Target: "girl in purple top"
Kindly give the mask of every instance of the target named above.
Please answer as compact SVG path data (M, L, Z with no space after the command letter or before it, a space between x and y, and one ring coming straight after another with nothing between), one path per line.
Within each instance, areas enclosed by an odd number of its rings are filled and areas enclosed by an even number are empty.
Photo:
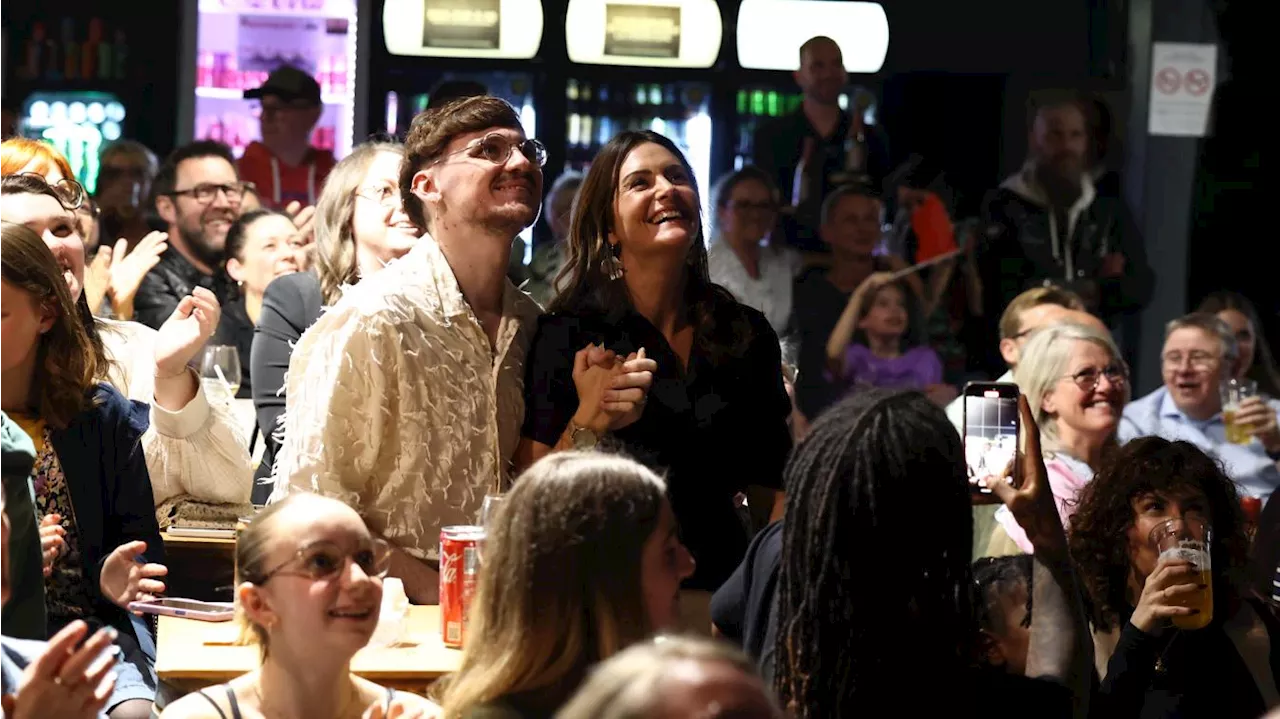
M923 324L914 306L914 297L902 280L895 280L891 273L874 273L857 288L830 336L827 346L828 369L834 382L844 385L848 391L863 385L891 389L918 389L943 406L956 396L954 388L942 383L942 364L937 352L921 343Z

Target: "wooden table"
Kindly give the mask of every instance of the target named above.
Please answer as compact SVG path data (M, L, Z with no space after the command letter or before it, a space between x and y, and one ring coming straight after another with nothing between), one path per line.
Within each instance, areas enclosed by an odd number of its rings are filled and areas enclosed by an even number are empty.
M156 673L160 679L184 693L227 681L258 668L259 648L255 645L235 645L240 626L234 622L213 623L175 617L159 616ZM352 671L358 675L381 685L421 694L435 679L458 669L462 651L445 647L440 636L439 606L411 606L409 614L409 627L405 641L392 647L366 648L357 653L352 662Z
M165 580L168 596L196 599L206 601L232 601L236 542L235 538L221 538L174 536L165 531L161 533L165 546L166 560L169 573Z

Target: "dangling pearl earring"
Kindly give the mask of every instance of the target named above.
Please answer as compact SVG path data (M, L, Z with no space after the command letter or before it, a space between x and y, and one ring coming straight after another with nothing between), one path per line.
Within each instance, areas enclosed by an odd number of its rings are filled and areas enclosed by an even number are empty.
M610 245L606 244L604 256L601 261L601 272L611 281L615 281L622 278L624 274L624 269L618 255L619 249L617 245Z

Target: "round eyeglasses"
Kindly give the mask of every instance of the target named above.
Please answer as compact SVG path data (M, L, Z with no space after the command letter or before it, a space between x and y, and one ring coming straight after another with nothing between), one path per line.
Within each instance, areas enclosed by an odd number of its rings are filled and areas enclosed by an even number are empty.
M375 539L368 543L362 543L353 550L343 548L333 542L321 541L301 547L293 557L264 574L258 584L263 584L275 576L284 575L298 576L316 581L333 578L345 570L349 560L358 566L369 577L384 577L389 571L391 551L389 543L382 539Z
M508 162L513 152L518 148L523 156L532 164L538 167L544 167L547 161L547 149L541 142L535 139L528 139L521 141L514 141L502 134L492 133L459 150L445 155L441 160L454 155L466 153L473 157L484 159L497 165L503 165Z

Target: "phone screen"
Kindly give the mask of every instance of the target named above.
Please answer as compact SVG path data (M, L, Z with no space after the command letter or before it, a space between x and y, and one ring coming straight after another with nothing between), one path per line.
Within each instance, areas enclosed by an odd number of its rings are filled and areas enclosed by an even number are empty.
M1016 454L1018 427L1018 404L1016 388L1010 392L998 387L989 386L965 389L965 426L964 449L968 476L971 482L987 476L1003 477Z

